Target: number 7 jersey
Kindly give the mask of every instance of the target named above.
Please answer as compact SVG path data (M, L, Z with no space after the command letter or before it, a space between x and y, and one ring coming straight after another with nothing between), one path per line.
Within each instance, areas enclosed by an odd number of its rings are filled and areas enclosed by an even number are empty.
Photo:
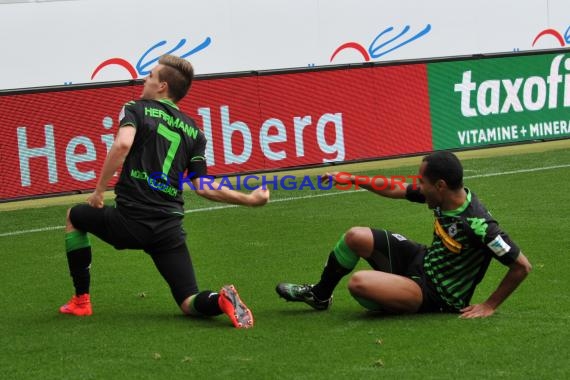
M193 178L207 175L207 168L205 159L206 139L202 131L197 128L193 119L181 112L177 105L169 100L139 100L126 103L121 110L119 128L130 126L137 128L133 144L124 162L119 180L115 187L116 203L133 209L147 210L151 213L162 213L183 215L182 185Z

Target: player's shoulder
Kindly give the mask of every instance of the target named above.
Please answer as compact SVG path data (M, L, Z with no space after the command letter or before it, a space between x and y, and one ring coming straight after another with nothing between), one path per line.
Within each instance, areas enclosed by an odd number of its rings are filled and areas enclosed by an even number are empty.
M474 192L467 188L466 189L468 194L469 202L469 207L466 208L466 212L467 216L475 216L481 218L491 218L491 216L485 205L481 201L478 197Z
M123 104L119 113L119 120L123 120L127 119L133 121L137 114L137 110L139 107L139 101L133 100L131 100Z
M129 100L123 104L123 108L129 108L134 107L141 101L139 100Z
M140 100L131 100L126 102L125 102L121 108L121 115L125 115L124 114L127 110L131 112L135 112L140 106Z
M492 233L497 230L498 224L494 218L484 205L475 194L467 189L470 200L468 207L461 214L461 220L462 218L467 228L480 238L484 238L487 234Z
M152 99L137 99L135 100L130 100L123 104L123 107L147 107L160 108L162 103L162 102Z

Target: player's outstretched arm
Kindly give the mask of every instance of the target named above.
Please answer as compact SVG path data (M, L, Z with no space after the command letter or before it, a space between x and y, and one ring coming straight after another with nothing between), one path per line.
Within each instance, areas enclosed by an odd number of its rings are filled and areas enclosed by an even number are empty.
M533 267L521 251L516 261L510 265L507 273L497 288L486 301L480 304L471 305L461 310L461 318L483 318L492 315L503 301L509 297L509 296L527 276Z
M212 201L253 207L266 205L265 204L269 201L270 193L268 189L262 189L261 187L256 189L250 193L245 193L233 190L223 186L219 182L215 181L210 182L208 186L202 186L198 178L193 178L192 183L198 195Z
M361 188L385 197L396 199L404 199L406 195L406 190L408 183L401 181L396 181L392 178L381 176L376 176L372 177L361 175L356 175L344 172L328 172L323 175L323 184L327 185L328 181L332 181L336 184L347 189L354 186L354 188Z

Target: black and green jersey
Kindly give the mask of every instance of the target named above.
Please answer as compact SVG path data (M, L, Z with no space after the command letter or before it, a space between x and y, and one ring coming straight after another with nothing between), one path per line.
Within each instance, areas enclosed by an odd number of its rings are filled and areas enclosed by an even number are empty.
M196 126L192 119L180 111L176 104L168 100L139 100L126 103L120 112L120 127L131 126L137 128L133 144L125 160L119 180L115 188L117 204L150 216L161 213L183 215L183 201L181 190L184 184L191 178L203 176L208 174L205 159L206 137Z
M493 257L505 265L509 265L517 259L520 250L504 231L500 229L498 224L472 191L466 188L466 200L462 206L455 210L449 211L443 211L438 208L434 209L434 227L433 240L431 246L427 247L423 265L426 275L434 285L441 299L451 307L458 310L468 305L476 286L482 279ZM425 204L425 199L421 193L410 185L407 190L406 196L408 200Z

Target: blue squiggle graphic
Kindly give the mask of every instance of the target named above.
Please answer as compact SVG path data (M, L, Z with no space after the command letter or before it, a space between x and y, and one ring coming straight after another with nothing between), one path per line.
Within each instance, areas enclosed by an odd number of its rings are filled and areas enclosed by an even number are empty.
M400 38L410 30L410 26L406 25L402 31L399 34L378 46L375 46L376 42L384 35L391 32L395 28L389 27L376 36L372 43L370 45L368 50L371 58L378 58L391 52L407 44L408 44L430 32L431 28L431 24L427 24L422 30L408 39L403 41L402 42L387 50L378 53L378 51L392 42Z
M141 57L138 61L136 65L136 69L140 76L144 76L149 74L151 70L147 70L148 67L156 63L162 55L167 54L172 54L182 48L186 44L187 40L184 38L182 38L175 47L167 51L167 52L156 55L155 57L146 62L144 62L147 57L155 50L167 44L167 40L163 40L150 47ZM198 52L203 50L211 44L212 39L208 36L204 41L189 51L183 54L179 54L180 58L185 58Z

